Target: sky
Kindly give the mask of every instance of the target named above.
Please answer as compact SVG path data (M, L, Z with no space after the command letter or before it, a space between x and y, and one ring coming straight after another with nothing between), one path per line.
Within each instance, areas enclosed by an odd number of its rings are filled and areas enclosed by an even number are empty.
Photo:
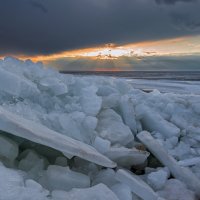
M36 62L41 61L46 65L58 68L60 70L157 70L200 70L200 0L0 0L0 57L11 56L26 60L30 59Z

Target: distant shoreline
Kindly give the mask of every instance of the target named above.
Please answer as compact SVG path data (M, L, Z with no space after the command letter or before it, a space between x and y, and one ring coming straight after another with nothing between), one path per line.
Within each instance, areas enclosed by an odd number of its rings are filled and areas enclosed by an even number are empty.
M124 78L135 79L139 79L158 80L171 80L190 81L200 81L200 71L60 71L60 73L68 74L81 75L87 75L106 76L119 77Z

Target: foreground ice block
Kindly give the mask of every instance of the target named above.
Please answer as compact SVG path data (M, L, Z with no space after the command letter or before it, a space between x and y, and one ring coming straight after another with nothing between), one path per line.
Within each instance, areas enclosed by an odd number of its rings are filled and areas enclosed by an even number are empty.
M23 200L27 199L32 200L49 200L48 196L49 192L41 187L39 184L32 180L27 180L25 182L23 178L24 174L20 171L16 170L7 168L0 164L0 199L3 200Z
M48 146L65 153L76 156L80 157L87 160L103 166L112 168L116 166L116 164L98 152L92 147L86 144L63 135L59 133L49 129L48 128L44 126L23 118L17 115L5 110L4 108L0 107L0 130L2 130L11 134L30 140L34 142Z
M129 172L122 169L119 169L116 174L116 179L122 183L129 186L129 187L132 191L134 193L140 197L141 199L146 200L161 200L157 194L138 176L135 175Z
M147 130L151 132L154 131L161 133L163 136L167 138L180 135L180 129L173 124L167 121L159 114L154 111L146 106L142 104L136 107L138 117L141 118L142 124L144 126L145 130Z
M159 170L155 172L151 172L151 173L147 175L147 182L153 189L158 190L163 188L168 178L168 172L166 170L162 169Z
M17 198L15 197L19 197L20 193L20 187L23 186L23 179L17 171L18 170L15 170L9 169L3 166L1 162L0 165L0 199L8 200L15 199Z
M118 144L125 145L129 143L134 140L134 137L129 127L124 124L120 115L115 112L114 110L110 109L105 109L98 115L98 119L99 119L97 127L97 131L101 137L110 141L111 141L112 144Z
M94 141L94 144L93 145L95 148L96 149L101 153L103 154L109 151L111 144L112 143L108 140L106 140L102 138L97 136Z
M176 179L168 179L166 183L163 190L157 192L160 196L167 199L168 200L196 200L196 198L194 192L191 191L186 188L185 184Z
M37 180L39 176L40 178L40 173L45 169L48 164L48 160L38 155L35 151L31 150L24 150L26 151L22 152L18 158L22 157L22 160L21 158L18 164L18 167L19 169L27 172L27 177L31 178L35 180Z
M88 176L81 173L75 172L71 170L67 167L63 167L54 165L50 165L43 175L39 181L42 186L51 191L56 190L61 190L68 191L74 188L85 188L90 187L90 179Z
M143 131L137 135L138 139L145 145L164 166L168 167L168 168L174 177L180 180L186 184L187 184L188 188L189 188L197 193L196 194L200 197L200 180L187 168L186 168L179 166L178 162L166 152L166 150L154 139L149 132L145 131Z
M99 184L90 188L84 189L74 189L69 192L59 191L53 191L52 194L52 199L55 200L119 200L115 194L106 186L103 184Z
M12 140L2 135L0 135L0 157L6 158L7 159L11 161L13 161L18 155L18 144Z

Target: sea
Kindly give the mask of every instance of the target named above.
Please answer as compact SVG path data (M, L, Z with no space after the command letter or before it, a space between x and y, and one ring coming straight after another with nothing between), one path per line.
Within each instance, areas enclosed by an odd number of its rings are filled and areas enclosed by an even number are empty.
M61 73L71 74L80 75L87 75L106 76L119 77L123 78L134 79L138 79L157 80L171 80L190 81L200 81L200 71L61 71Z

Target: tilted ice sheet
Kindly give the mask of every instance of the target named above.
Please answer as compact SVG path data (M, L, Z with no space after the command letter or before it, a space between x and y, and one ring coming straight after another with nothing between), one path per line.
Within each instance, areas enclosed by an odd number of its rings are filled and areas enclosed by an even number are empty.
M46 127L28 120L24 119L21 117L7 111L1 107L0 108L0 130L2 130L18 136L35 142L41 144L48 146L49 146L62 152L65 153L78 156L85 159L90 161L107 167L111 167L111 168L116 166L114 162L111 161L107 158L96 151L95 149L88 145L81 142L68 137L51 130Z

